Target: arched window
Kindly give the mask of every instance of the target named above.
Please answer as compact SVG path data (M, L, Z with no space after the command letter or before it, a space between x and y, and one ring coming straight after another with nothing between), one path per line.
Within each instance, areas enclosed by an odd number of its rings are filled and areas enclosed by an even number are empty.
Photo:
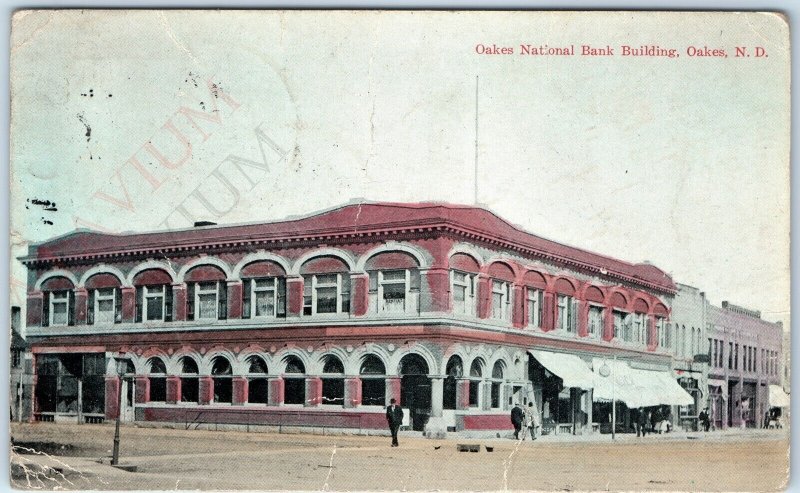
M417 260L412 256L404 252L384 252L372 256L366 263L365 268L369 274L369 304L371 312L379 314L408 313L418 313L418 305L420 282Z
M42 326L62 326L75 324L75 301L74 284L68 278L61 276L56 276L48 279L42 284L41 289L43 293L42 316Z
M472 363L470 369L469 398L469 406L474 407L479 406L480 400L480 385L483 375L484 361L480 358L475 358Z
M375 355L366 355L363 360L360 369L360 373L362 384L362 405L377 405L381 406L385 405L385 397L386 393L385 376L386 372L384 363Z
M303 264L300 271L304 280L304 302L303 315L312 316L320 314L342 314L350 312L350 281L349 268L343 260L332 256L322 256L309 260Z
M213 382L213 403L232 403L232 370L231 365L227 358L221 356L217 356L212 361L211 373Z
M115 275L108 273L99 273L91 276L86 282L84 287L87 289L87 324L110 324L122 322L121 282Z
M263 404L268 402L268 391L269 387L267 378L268 370L266 363L260 356L253 355L247 358L248 370L248 403L259 403Z
M136 291L135 322L163 321L173 321L173 301L172 278L166 271L159 269L147 269L137 274L133 280Z
M333 405L344 405L344 367L340 359L335 356L327 356L323 367L322 384L322 404Z
M288 356L285 360L286 367L284 377L284 387L285 393L284 402L287 404L304 404L306 400L305 385L305 374L306 370L302 361L297 356Z
M453 355L448 360L446 367L446 376L443 387L443 409L457 409L457 399L458 395L457 386L458 379L463 378L463 366L462 359L457 355Z
M148 400L152 402L166 402L166 366L162 359L157 357L153 357L148 362L149 386L149 396Z
M497 361L494 365L492 371L491 398L491 407L495 409L500 408L502 403L501 396L501 392L504 375L505 364L501 361Z
M477 294L477 283L480 266L474 258L464 253L456 253L449 258L449 264L451 271L451 275L450 279L453 305L453 312L457 314L472 316L476 316Z
M284 269L276 263L271 261L256 261L245 266L239 274L243 281L243 318L286 318L286 274Z
M185 276L187 288L187 320L222 320L227 319L227 286L225 273L219 268L213 265L199 265L190 269Z
M181 402L186 402L199 403L199 384L198 375L199 373L197 364L192 358L184 356L180 359L181 379Z

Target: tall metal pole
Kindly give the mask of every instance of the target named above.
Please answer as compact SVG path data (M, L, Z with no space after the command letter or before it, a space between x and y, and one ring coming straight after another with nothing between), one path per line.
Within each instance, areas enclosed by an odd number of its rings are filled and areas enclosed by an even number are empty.
M616 363L617 359L616 354L613 359L614 363L612 369L612 440L615 440L616 414L615 390L616 368Z
M117 465L119 456L120 429L121 413L122 392L122 388L123 378L121 374L119 377L119 382L117 404L117 413L118 413L115 426L115 433L113 443L113 453L112 458L111 465Z

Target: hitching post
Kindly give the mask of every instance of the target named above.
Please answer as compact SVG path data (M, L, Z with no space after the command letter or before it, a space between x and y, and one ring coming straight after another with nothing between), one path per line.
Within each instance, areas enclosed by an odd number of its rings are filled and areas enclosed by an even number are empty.
M120 429L120 425L122 410L121 411L122 395L122 390L123 376L126 372L130 359L120 356L119 357L115 356L116 367L119 378L118 394L117 399L117 417L115 427L115 432L113 442L113 452L111 465L117 465L119 457Z

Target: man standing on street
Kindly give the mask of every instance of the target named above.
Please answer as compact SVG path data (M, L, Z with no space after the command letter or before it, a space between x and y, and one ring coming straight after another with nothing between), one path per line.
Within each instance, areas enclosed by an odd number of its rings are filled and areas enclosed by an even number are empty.
M399 445L398 440L398 432L399 428L402 424L404 416L404 412L401 407L396 404L396 400L392 398L389 405L386 410L386 416L390 429L392 437L392 447L396 447Z
M522 428L523 423L524 419L524 412L517 402L512 409L510 417L512 423L514 427L514 437L517 441L519 438L519 433Z

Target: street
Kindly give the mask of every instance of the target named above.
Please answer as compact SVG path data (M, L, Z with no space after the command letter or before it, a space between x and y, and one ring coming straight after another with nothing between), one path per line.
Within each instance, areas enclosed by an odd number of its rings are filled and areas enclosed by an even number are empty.
M774 491L783 488L788 480L788 433L783 430L656 435L640 439L630 435L620 435L614 444L607 435L571 442L554 437L522 442L505 439L451 438L431 441L417 436L401 435L399 448L390 448L389 436L337 436L122 427L121 464L136 465L138 472L121 471L97 460L110 456L114 427L107 425L30 424L12 423L11 432L16 445L11 461L34 472L36 463L54 467L43 475L25 474L19 466L13 467L12 487L26 489L165 489L350 490L534 490ZM457 444L481 444L479 453L457 452Z

